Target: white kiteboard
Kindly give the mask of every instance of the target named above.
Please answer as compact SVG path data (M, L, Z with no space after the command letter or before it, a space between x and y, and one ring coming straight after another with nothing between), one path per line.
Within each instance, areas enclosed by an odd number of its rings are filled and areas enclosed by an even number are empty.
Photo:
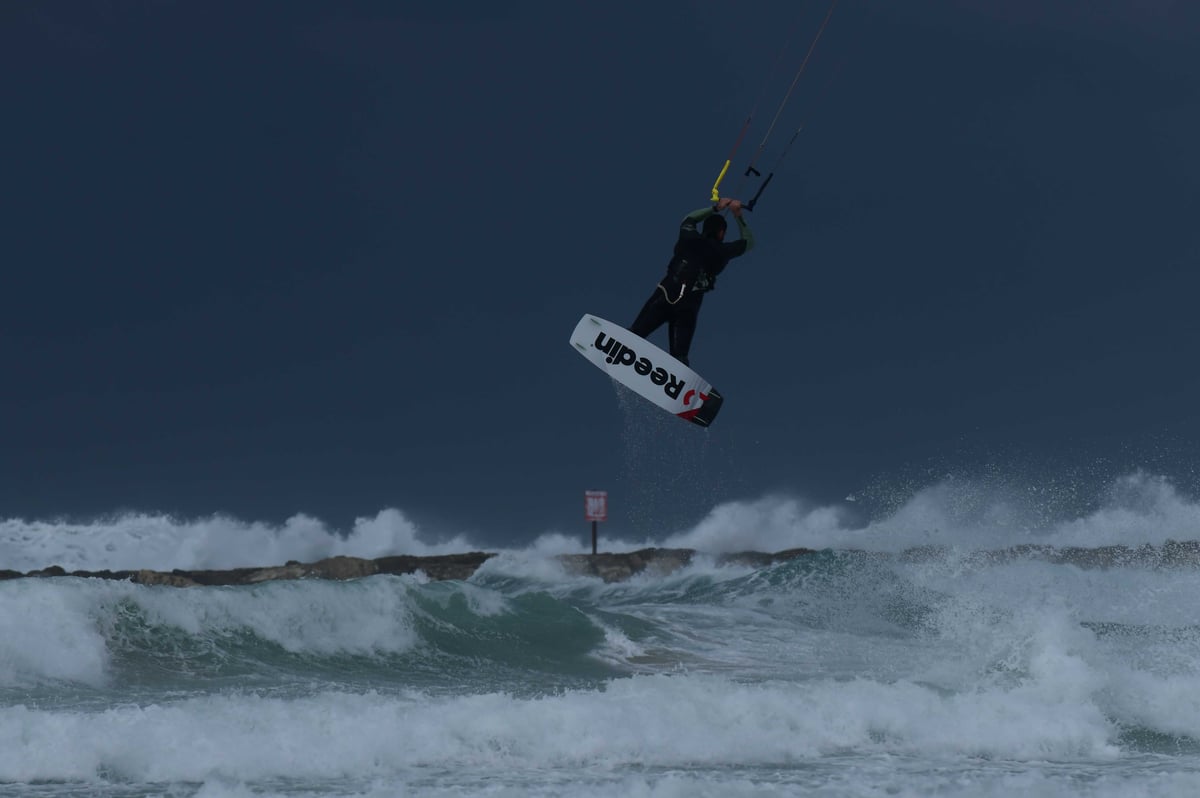
M612 378L661 408L683 419L705 427L711 424L723 402L723 398L712 386L689 367L644 339L635 335L619 325L592 315L584 315L573 332L570 342L577 351Z

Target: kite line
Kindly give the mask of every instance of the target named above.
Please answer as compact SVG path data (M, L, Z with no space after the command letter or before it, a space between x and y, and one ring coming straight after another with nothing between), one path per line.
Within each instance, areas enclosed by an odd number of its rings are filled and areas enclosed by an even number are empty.
M744 172L743 177L762 177L761 172L754 166L763 152L793 92L804 73L823 34L840 0L832 0L827 12L808 49L763 138ZM711 201L716 202L720 199L719 187L724 179L749 128L766 89L766 83L763 87L743 125L712 187L711 194ZM802 125L797 128L753 197L744 207L748 210L752 210L799 135L803 129ZM773 74L790 42L791 33L768 75L768 79Z

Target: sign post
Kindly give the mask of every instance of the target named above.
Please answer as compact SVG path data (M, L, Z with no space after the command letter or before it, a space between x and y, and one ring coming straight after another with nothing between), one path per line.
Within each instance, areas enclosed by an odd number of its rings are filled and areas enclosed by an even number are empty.
M597 522L607 520L607 491L586 490L585 495L585 519L591 521L592 551L593 556L597 553Z

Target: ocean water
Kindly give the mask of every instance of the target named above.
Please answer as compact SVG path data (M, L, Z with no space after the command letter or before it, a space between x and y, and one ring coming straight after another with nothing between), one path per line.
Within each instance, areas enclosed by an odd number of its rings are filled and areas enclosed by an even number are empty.
M895 494L868 520L849 502L828 508L781 496L717 505L701 523L647 540L600 539L604 551L659 545L692 547L703 553L687 570L611 584L566 573L553 554L581 551L581 540L552 531L495 557L466 582L432 582L419 575L183 589L70 577L0 581L0 796L774 796L1196 796L1200 791L1200 577L1194 569L1130 567L1088 569L1033 560L991 560L974 554L1021 542L1092 546L1200 539L1200 506L1161 476L1133 474L1118 478L1077 513L954 479ZM78 522L0 521L0 568L227 568L342 555L437 554L482 548L467 538L428 542L400 510L386 510L339 535L312 518L297 517L278 527L219 517L188 521L141 514ZM769 568L717 567L711 553L814 547L819 553ZM944 547L915 561L892 556L911 546Z

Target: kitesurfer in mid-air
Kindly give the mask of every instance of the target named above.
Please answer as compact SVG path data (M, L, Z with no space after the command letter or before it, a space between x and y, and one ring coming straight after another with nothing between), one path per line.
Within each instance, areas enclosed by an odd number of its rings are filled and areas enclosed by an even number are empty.
M716 278L724 269L730 260L748 252L754 245L753 235L743 215L742 202L722 197L714 206L693 211L684 218L665 277L658 284L629 329L634 334L645 339L664 323L668 324L669 350L672 356L686 364L704 294L714 289ZM727 224L720 212L729 209L738 227L741 239L730 243L724 242Z

